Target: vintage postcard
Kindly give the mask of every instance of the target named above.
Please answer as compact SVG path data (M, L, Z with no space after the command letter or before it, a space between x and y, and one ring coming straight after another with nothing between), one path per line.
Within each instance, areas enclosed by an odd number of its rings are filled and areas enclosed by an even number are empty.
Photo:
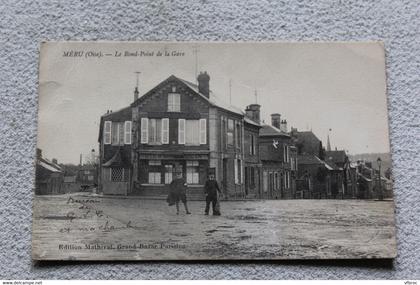
M384 47L382 43L306 43L100 42L47 42L41 44L39 74L39 111L33 213L32 255L34 260L202 260L339 259L394 258L396 254L393 188L388 127Z

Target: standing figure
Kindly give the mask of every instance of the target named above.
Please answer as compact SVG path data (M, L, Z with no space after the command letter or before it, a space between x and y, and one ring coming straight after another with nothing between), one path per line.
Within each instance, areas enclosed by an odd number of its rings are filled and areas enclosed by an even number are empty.
M218 194L222 194L214 175L210 173L209 178L206 182L205 187L206 202L205 215L209 215L210 202L212 205L213 215L221 215L220 211L220 207L218 204Z
M177 214L178 216L179 214L179 201L183 201L181 202L183 203L185 208L186 214L191 214L188 209L186 193L187 185L185 181L182 177L182 172L178 172L177 175L176 179L173 180L170 185L170 191L169 195L174 201L176 206Z

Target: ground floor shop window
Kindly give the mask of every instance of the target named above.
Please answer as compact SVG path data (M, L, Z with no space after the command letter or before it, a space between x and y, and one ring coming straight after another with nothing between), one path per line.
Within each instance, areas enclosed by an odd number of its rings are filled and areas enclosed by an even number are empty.
M149 164L148 181L149 184L161 184L161 161L159 160L149 160Z
M149 172L148 178L148 182L151 184L161 184L161 173L159 172Z
M186 165L187 177L187 184L199 184L199 162L197 161L187 161Z
M173 165L165 165L165 184L170 184L172 182L173 178Z

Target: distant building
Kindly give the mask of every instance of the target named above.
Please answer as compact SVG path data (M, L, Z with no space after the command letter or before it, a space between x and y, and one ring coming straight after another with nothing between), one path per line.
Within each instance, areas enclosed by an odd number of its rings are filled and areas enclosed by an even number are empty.
M52 159L52 161L42 157L42 153L41 149L37 149L36 160L36 177L35 194L40 195L56 194L60 194L64 193L63 185L64 177L64 173L62 169L58 164L56 159Z

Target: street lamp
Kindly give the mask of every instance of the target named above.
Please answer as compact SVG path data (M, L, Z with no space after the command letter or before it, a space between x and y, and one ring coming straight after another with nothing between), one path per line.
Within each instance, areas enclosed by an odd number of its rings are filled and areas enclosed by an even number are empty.
M377 160L377 162L379 170L379 189L378 196L379 200L383 200L382 186L381 181L381 163L382 161L380 157L378 157Z

